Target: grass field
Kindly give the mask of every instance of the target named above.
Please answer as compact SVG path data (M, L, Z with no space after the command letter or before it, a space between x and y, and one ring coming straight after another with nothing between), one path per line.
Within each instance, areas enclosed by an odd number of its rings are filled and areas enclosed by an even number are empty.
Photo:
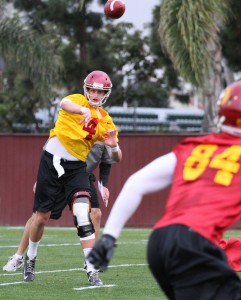
M92 288L88 283L86 274L83 268L83 258L76 233L76 230L71 228L63 228L47 227L38 251L38 259L36 263L36 277L34 282L28 283L23 282L21 271L10 273L3 272L2 268L9 256L12 256L15 252L21 236L23 228L19 227L0 227L0 299L23 300L41 299L76 300L74 299L88 300L93 299L104 300L108 299L113 300L117 299L146 300L158 299L165 300L167 299L160 290L149 271L146 261L146 246L148 237L150 233L150 229L124 229L119 240L115 253L108 270L100 275L104 283L103 287ZM241 231L228 231L227 236L236 236L241 237Z

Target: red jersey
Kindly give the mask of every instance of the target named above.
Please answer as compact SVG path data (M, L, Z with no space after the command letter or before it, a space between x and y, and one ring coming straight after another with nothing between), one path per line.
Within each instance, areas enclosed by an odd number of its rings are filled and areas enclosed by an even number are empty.
M185 225L191 228L214 243L218 243L222 237L224 232L235 222L241 218L241 138L225 133L219 134L211 134L199 137L188 138L174 148L173 151L177 157L177 161L173 178L172 186L164 214L159 221L155 224L154 229L173 224L180 224Z
M226 253L229 265L237 272L241 272L241 238L231 237L227 240L222 239L219 243L219 245L225 252Z

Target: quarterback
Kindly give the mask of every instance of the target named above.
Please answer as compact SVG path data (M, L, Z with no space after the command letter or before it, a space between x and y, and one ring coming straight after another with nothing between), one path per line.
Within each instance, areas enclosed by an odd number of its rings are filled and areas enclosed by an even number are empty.
M101 107L107 100L110 94L112 86L111 80L107 74L101 71L93 71L88 75L84 81L84 95L80 94L69 95L63 98L60 103L60 111L55 126L50 132L49 138L46 143L41 158L39 166L33 209L35 216L29 228L29 243L28 250L25 256L23 276L25 281L33 281L35 277L35 265L38 246L44 231L45 226L51 216L51 212L55 211L54 218L58 219L66 205L70 207L83 251L86 258L93 245L95 240L95 231L90 216L90 205L91 191L89 178L89 174L86 169L86 160L93 144L98 141L101 141L111 148L112 158L116 162L121 160L122 154L118 144L118 131L109 114ZM98 272L91 263L87 262L87 269L88 279L91 285L101 285L103 284L99 277ZM56 207L60 208L56 214Z

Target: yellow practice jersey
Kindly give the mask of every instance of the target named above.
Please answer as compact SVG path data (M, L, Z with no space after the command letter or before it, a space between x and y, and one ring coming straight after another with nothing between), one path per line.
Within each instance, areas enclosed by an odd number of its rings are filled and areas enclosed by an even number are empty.
M60 109L57 120L54 128L50 132L49 139L56 135L62 144L68 151L70 153L77 158L82 161L86 161L86 158L93 144L97 141L103 141L103 133L110 129L114 130L118 133L117 129L112 119L106 111L100 107L98 108L102 116L101 120L98 116L96 109L90 105L85 96L81 94L73 94L65 97L63 99L68 99L77 104L81 106L86 107L90 109L92 118L87 127L84 121L81 125L80 123L83 118L81 114L70 113L62 109Z

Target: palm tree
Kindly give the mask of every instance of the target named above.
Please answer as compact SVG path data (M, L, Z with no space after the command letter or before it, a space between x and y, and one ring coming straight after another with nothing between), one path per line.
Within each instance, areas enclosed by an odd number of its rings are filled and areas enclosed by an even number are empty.
M0 55L1 61L0 80L0 123L1 131L15 131L14 126L14 122L22 122L36 125L36 130L39 131L38 122L35 115L36 108L43 106L51 106L51 101L54 97L54 91L62 78L63 72L63 68L62 57L57 54L57 50L54 44L53 39L46 35L42 35L32 30L16 16L13 18L8 17L5 11L7 1L0 0Z
M178 72L184 79L192 84L201 91L205 113L205 117L203 127L204 131L211 131L215 125L214 120L216 116L216 107L215 103L218 98L223 87L222 81L221 54L221 47L219 39L219 30L221 25L226 21L229 14L229 9L228 0L163 0L160 9L160 21L159 30L162 46L172 61L174 66Z
M17 73L22 75L31 79L41 95L46 98L53 86L59 79L63 71L63 68L61 56L56 54L56 50L49 40L47 36L39 35L28 27L16 16L12 18L7 17L4 13L7 1L3 0L0 0L0 53L7 68L14 69Z

